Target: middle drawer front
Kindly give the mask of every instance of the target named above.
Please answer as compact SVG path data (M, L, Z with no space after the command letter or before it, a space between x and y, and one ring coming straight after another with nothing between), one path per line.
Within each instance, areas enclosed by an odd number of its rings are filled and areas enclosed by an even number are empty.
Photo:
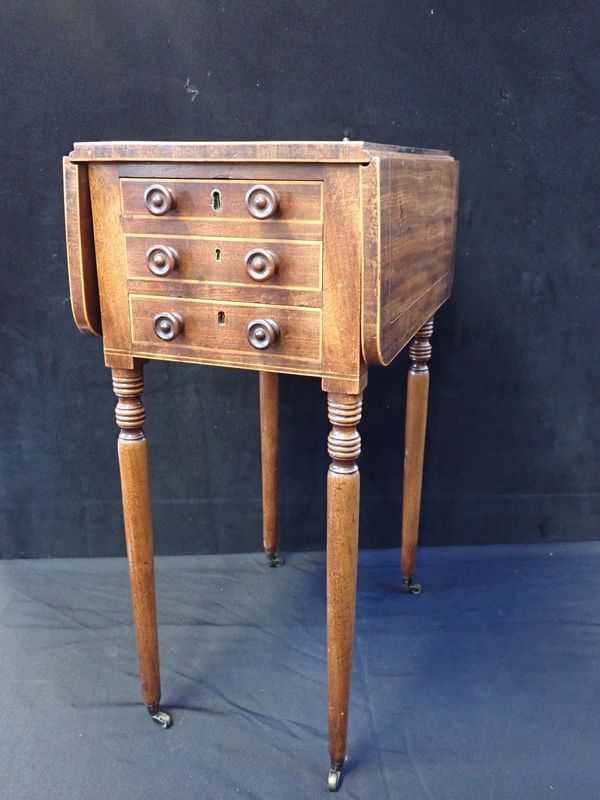
M167 359L173 356L184 358L188 356L215 360L233 357L241 363L285 363L292 358L298 365L307 362L313 365L321 361L321 310L278 305L263 306L255 304L147 296L130 294L130 307L133 349ZM261 335L253 340L264 347L259 349L252 345L252 326L266 320L272 322L277 333L272 343L267 345ZM165 315L177 315L177 334L167 342L156 333Z
M322 287L322 246L320 242L309 242L278 240L247 240L215 237L165 236L143 236L127 234L126 239L128 277L134 279L178 280L219 284L232 284L320 291ZM163 264L166 260L163 247L168 249L167 257L172 257L172 270L162 276L155 274L165 270Z

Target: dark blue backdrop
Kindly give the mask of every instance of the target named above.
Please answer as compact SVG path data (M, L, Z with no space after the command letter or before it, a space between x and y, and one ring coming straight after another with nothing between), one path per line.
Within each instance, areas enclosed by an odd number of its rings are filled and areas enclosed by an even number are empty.
M123 554L110 379L102 363L100 342L80 337L70 319L63 235L60 159L75 139L339 139L345 134L374 141L449 148L462 164L459 235L454 295L438 319L434 347L422 541L426 544L595 538L599 534L599 376L597 368L600 231L598 220L600 6L595 2L327 2L144 1L4 0L0 14L2 221L0 228L1 286L0 553L1 557ZM256 375L213 368L153 364L147 368L147 402L158 553L176 553L256 549L261 544ZM326 413L317 380L282 379L282 546L289 549L323 545ZM389 370L371 372L364 417L362 545L379 546L397 542L400 523L403 407L406 360L402 356Z

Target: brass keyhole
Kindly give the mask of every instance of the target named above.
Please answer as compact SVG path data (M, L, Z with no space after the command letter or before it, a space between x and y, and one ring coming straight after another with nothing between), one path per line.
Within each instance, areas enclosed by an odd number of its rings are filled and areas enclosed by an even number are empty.
M221 254L222 256L221 248L215 248L215 260L216 262L220 262L221 260Z
M221 195L221 191L217 189L213 189L211 193L211 207L214 213L221 213L222 209Z
M225 312L221 311L219 311L217 317L217 321L219 325L225 325L226 319Z

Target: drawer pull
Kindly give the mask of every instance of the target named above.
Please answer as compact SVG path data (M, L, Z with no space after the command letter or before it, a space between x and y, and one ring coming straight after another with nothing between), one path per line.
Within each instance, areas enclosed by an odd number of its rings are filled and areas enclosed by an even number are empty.
M255 349L262 350L269 348L280 338L281 331L279 326L274 320L268 319L258 319L249 323L247 330L247 337L249 342Z
M152 214L158 216L164 215L176 207L176 194L169 188L159 184L153 184L148 186L144 193L144 200L147 210Z
M274 251L267 249L256 248L247 253L244 260L246 268L248 274L253 280L261 282L272 278L279 266L279 257Z
M170 341L175 339L184 330L184 323L183 319L178 313L172 312L163 312L156 315L154 319L154 331L157 337L164 341Z
M279 198L276 192L267 186L258 184L250 188L246 195L245 200L246 208L252 216L258 219L266 219L274 215L277 211L279 207Z
M168 275L178 268L180 259L177 251L172 247L165 245L155 245L148 249L146 254L146 258L148 269L154 274L160 276L164 276Z

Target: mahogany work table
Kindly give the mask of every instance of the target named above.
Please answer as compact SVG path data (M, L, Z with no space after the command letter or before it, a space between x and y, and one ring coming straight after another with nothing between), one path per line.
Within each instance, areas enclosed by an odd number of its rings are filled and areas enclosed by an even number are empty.
M413 580L419 521L433 315L448 298L452 285L457 201L458 164L447 152L345 141L221 143L112 142L77 144L63 163L70 294L75 322L81 331L103 337L105 364L111 368L117 403L118 447L125 528L143 699L153 719L167 728L172 719L161 707L147 444L143 430L143 362L153 359L234 367L259 371L264 547L271 567L284 563L277 552L276 495L278 420L278 372L321 377L331 428L327 443L331 462L327 477L327 596L328 704L330 770L326 786L337 790L346 749L358 548L360 419L368 365L388 365L408 343L411 361L407 388L401 566L404 591L416 595L421 589Z

